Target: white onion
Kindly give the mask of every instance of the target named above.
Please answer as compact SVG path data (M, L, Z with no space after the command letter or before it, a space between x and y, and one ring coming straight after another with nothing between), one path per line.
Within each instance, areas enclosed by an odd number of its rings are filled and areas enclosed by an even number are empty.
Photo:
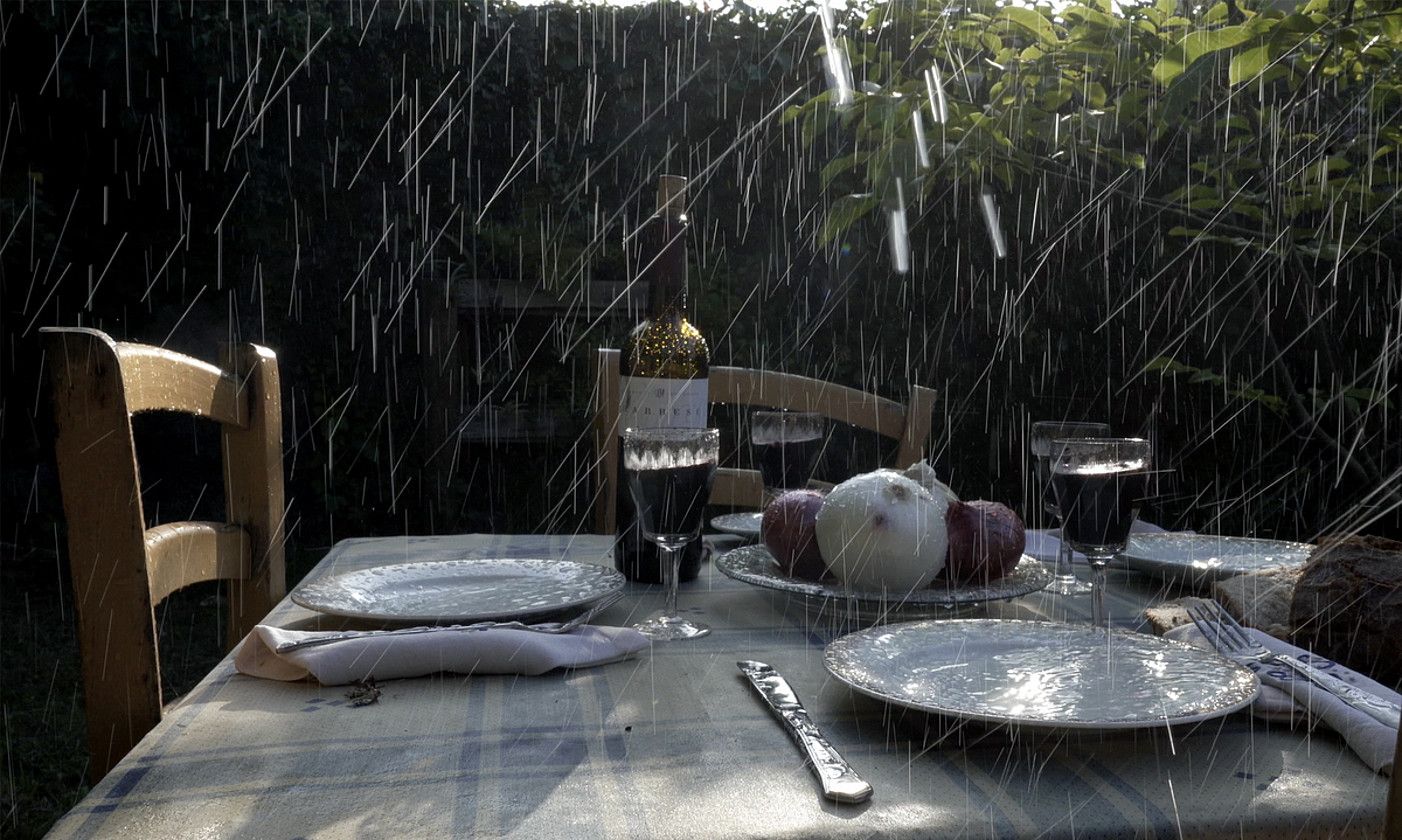
M828 495L816 518L816 536L821 553L830 570L850 588L871 591L885 591L894 597L927 586L944 567L948 541L945 519L949 503L945 494L933 494L919 484L895 471L883 470L854 477L836 486Z

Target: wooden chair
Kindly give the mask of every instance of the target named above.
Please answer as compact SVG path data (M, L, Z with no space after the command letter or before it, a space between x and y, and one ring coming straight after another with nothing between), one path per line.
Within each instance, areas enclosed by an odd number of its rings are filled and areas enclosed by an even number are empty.
M93 329L53 328L44 330L55 404L56 452L66 520L83 670L90 759L89 776L95 783L162 718L161 688L154 607L175 590L201 581L228 581L227 643L231 649L285 595L284 550L284 505L279 374L274 353L250 343L227 352L224 369L160 348L115 341ZM220 423L228 523L178 522L146 528L130 415L150 410L172 410L210 418Z
M908 406L852 388L797 375L733 367L712 367L709 373L708 390L710 403L817 412L828 418L900 440L895 465L903 467L923 458L931 428L935 391L919 385L912 386ZM612 533L615 529L615 490L618 480L618 413L620 394L620 350L601 348L597 353L594 423L595 451L599 461L596 471L595 528L598 533ZM763 485L757 471L721 467L717 474L710 499L715 505L760 507L763 496Z

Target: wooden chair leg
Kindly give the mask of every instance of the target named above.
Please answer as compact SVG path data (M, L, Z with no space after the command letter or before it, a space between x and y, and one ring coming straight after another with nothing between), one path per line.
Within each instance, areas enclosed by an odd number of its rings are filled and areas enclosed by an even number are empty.
M265 348L250 344L227 351L223 367L236 373L242 390L248 391L249 424L247 429L224 425L223 450L228 521L242 526L249 536L252 562L249 579L228 582L229 603L226 646L231 649L285 596L285 530L284 477L282 471L282 427L279 372L275 354Z

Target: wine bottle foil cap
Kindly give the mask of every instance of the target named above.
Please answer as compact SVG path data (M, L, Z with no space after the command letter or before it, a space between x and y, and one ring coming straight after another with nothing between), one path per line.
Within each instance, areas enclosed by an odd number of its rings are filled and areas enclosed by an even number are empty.
M685 212L687 178L682 175L659 175L658 186L657 208L659 213L669 209L677 213Z

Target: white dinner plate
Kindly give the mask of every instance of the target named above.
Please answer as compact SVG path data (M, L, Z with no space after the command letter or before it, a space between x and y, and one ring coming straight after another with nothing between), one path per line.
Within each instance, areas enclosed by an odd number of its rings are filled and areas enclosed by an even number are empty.
M1279 568L1300 568L1315 548L1311 544L1241 537L1164 532L1131 534L1120 561L1129 568L1165 577L1185 579L1197 583L1209 582L1241 574Z
M290 598L304 608L337 616L394 621L461 623L494 619L517 619L550 614L590 604L622 588L625 579L617 570L603 566L562 560L500 558L435 561L389 565L324 577L295 589Z
M1211 719L1247 707L1259 693L1259 681L1252 672L1208 650L1154 636L1122 630L1107 631L1090 626L1036 621L968 619L925 621L876 627L841 637L826 647L825 666L835 677L863 694L921 711L981 721L1074 729L1124 729L1156 727Z
M948 585L938 581L931 587L910 592L892 593L849 589L836 579L816 581L790 577L782 573L769 550L764 545L747 545L729 551L715 559L715 567L731 578L765 588L820 599L835 599L853 602L859 614L882 615L889 613L960 607L1021 596L1045 588L1053 578L1051 569L1026 554L1011 574L985 584L968 584Z
M720 515L711 519L710 524L713 529L720 532L755 539L759 538L761 531L762 514L758 512L744 512Z

